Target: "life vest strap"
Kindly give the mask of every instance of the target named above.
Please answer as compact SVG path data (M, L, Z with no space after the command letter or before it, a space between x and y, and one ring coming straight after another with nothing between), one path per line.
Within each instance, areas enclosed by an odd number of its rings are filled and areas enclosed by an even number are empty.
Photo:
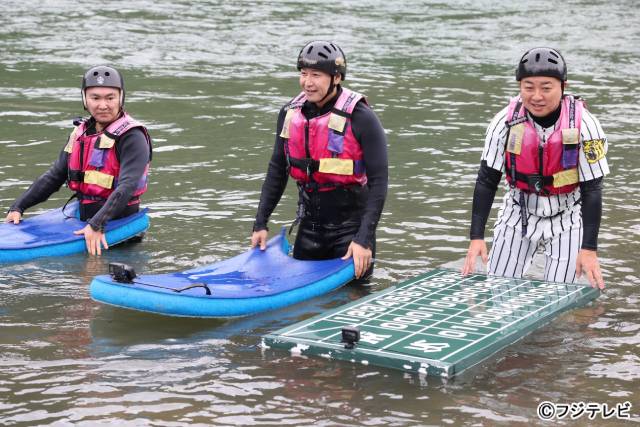
M551 176L544 176L536 174L526 174L519 172L515 172L515 180L521 182L526 183L530 192L538 193L546 186L550 186L557 188L578 183L579 179L578 175L577 168L570 169L558 172Z
M318 171L320 166L320 161L314 159L308 158L303 158L305 159L290 157L288 157L288 162L290 166L305 171L308 176L311 176L311 174Z
M295 158L288 155L287 160L288 166L297 168L306 172L307 176L311 176L315 172L327 173L341 175L361 175L365 173L364 161L358 160L334 158L325 158L318 160L310 158Z
M526 174L515 171L515 177L516 181L519 181L527 184L530 192L536 193L540 193L545 186L553 185L554 177L552 176L544 176L537 174Z
M85 173L80 170L68 169L68 181L83 182L84 178L84 174Z

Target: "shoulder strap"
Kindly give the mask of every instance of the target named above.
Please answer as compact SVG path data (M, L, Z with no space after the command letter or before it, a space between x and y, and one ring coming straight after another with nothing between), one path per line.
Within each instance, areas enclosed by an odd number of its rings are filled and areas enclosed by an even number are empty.
M509 128L521 123L526 122L527 118L526 114L519 116L523 103L522 98L518 97L513 111L510 118L508 116L507 119L506 126Z

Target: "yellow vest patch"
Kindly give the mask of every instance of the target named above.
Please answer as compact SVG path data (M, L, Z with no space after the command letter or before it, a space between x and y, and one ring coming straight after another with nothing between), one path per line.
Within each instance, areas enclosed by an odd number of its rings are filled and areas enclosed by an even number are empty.
M68 141L64 149L64 151L70 154L72 153L73 145L75 141L78 127L77 129L77 126L71 133L69 137Z
M562 140L563 144L578 144L579 142L579 132L577 128L570 128L566 129L562 129Z
M84 178L83 182L87 184L91 184L99 186L106 189L112 189L114 177L105 173L95 170L89 170L84 172Z
M346 117L333 113L331 113L329 119L328 127L342 134L344 131L346 125L346 121L347 121Z
M574 168L558 172L553 175L553 187L556 188L577 183L579 179L578 176L578 168Z
M328 173L340 175L353 175L354 166L354 162L350 159L328 158L323 158L318 161L320 162L318 171L324 173Z
M296 109L291 109L287 110L283 125L283 127L280 136L281 137L285 139L289 139L289 129L290 123L296 113Z
M520 123L511 127L509 131L507 144L506 147L507 152L519 155L521 151L523 137L524 135L525 127L524 123Z
M100 136L99 147L101 149L108 149L113 147L115 143L115 140L103 134L103 135Z

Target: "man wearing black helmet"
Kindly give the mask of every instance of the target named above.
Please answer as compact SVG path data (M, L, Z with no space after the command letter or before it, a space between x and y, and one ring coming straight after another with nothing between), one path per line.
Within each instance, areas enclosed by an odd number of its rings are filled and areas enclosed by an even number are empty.
M605 288L596 252L602 208L601 190L603 177L610 172L606 158L607 139L597 119L589 112L581 99L564 93L567 79L566 63L558 51L550 48L535 48L523 54L516 71L516 79L520 85L520 95L494 117L487 131L484 150L474 192L470 235L471 241L462 271L466 275L473 270L478 256L488 265L488 274L511 277L521 277L528 269L537 250L542 249L545 255L545 281L572 282L584 274L593 287ZM509 185L495 227L492 247L488 257L484 236L485 226L501 176L504 171Z
M84 235L88 253L100 256L102 248L108 248L103 228L108 220L130 215L138 211L140 197L147 189L147 175L151 154L151 141L145 127L130 116L124 110L125 89L122 76L115 68L107 66L97 66L89 69L83 76L81 89L83 105L90 115L88 119L74 121L74 128L64 148L50 169L38 178L12 205L6 218L6 222L19 223L25 210L46 200L66 182L78 198L80 219L89 223L75 234Z
M346 76L346 58L341 49L334 43L323 41L313 41L304 46L298 56L297 67L300 72L299 81L302 92L283 107L278 118L275 144L262 190L250 246L265 249L267 237L267 222L283 194L289 175L297 182L299 193L297 221L299 225L292 255L298 259L353 258L356 278L367 277L371 274L375 252L375 232L386 197L388 170L386 139L382 126L362 95L341 86Z

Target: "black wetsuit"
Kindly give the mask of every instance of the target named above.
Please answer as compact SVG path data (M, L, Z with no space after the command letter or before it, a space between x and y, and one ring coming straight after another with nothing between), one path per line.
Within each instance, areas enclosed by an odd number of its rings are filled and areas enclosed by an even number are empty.
M137 187L139 181L150 158L150 147L142 130L138 128L134 128L123 134L115 146L120 165L120 172L118 178L118 185L106 201L81 205L80 212L80 219L89 223L95 231L101 230L108 220L115 219L130 215L138 211L140 204L127 205ZM38 178L32 184L11 206L10 211L17 211L22 213L29 208L45 201L67 181L69 153L62 150L51 168ZM95 121L88 125L87 135L96 134Z
M351 120L352 131L362 148L368 183L363 187L354 186L342 187L328 191L300 191L300 201L305 211L299 225L295 243L293 256L298 259L330 259L344 256L352 240L375 253L375 231L385 202L388 182L388 167L386 135L378 118L366 103L360 101L354 109ZM275 143L262 191L253 231L266 230L268 219L278 203L285 189L288 179L287 161L284 149L284 139L280 137L286 112L283 106L278 116ZM308 119L319 117L331 111L342 90L339 86L337 95L320 108L307 101L302 108L303 115Z

